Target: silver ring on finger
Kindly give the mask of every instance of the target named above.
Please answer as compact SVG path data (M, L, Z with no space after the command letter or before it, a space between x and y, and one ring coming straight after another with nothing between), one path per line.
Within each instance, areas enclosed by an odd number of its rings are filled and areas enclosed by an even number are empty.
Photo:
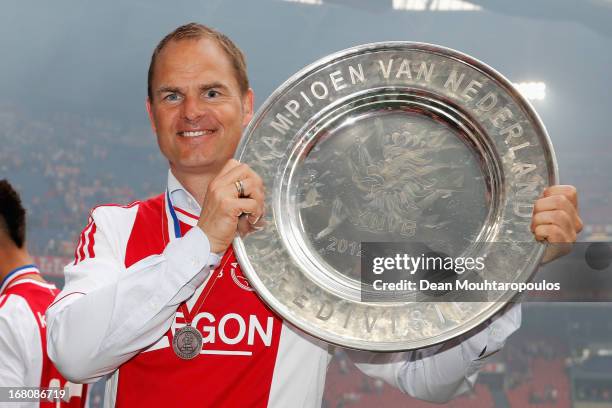
M234 183L237 191L238 193L239 198L243 198L245 197L244 192L244 188L243 184L241 180L239 180Z

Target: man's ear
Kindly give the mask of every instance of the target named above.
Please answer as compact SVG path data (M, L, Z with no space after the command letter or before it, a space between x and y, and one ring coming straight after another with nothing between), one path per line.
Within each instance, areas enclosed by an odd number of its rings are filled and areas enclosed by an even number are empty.
M146 108L150 122L152 129L155 134L157 134L154 118L152 110L151 101L149 97L147 97L145 101Z
M244 113L242 127L246 127L251 120L253 116L254 112L254 92L250 87L242 98L243 110Z

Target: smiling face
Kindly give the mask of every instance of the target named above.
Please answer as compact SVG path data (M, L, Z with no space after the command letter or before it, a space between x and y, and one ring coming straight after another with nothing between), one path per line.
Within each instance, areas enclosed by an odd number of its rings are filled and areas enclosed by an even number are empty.
M152 100L147 99L147 110L162 153L168 160L174 173L216 174L229 159L233 156L243 130L253 115L253 92L249 89L246 93L241 92L236 78L235 71L227 55L215 41L207 38L170 41L157 56L151 84L152 92Z

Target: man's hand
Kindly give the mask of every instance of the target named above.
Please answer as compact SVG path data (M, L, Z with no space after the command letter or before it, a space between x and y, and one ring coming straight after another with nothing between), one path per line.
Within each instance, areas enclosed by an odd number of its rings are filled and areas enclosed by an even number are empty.
M544 256L543 263L548 262L571 251L571 244L576 241L577 234L582 230L583 224L578 213L578 201L576 187L568 185L555 185L545 189L541 197L535 202L531 225L531 230L538 241L545 241L553 245L549 246Z
M247 165L231 159L210 183L207 190L198 224L207 236L210 242L211 252L221 254L227 249L234 237L239 225L240 215L244 213L246 221L240 221L240 224L255 225L263 215L264 207L264 189L262 179ZM243 196L239 196L238 182L242 184ZM241 225L240 230L245 233L245 226Z

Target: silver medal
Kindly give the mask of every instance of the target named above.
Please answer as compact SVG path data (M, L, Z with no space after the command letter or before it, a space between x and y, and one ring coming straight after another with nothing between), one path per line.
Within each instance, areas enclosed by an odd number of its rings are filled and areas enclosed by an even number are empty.
M188 325L179 329L175 332L172 344L174 352L179 358L186 360L192 359L199 355L202 348L202 343L203 341L201 333L196 329L190 325Z

